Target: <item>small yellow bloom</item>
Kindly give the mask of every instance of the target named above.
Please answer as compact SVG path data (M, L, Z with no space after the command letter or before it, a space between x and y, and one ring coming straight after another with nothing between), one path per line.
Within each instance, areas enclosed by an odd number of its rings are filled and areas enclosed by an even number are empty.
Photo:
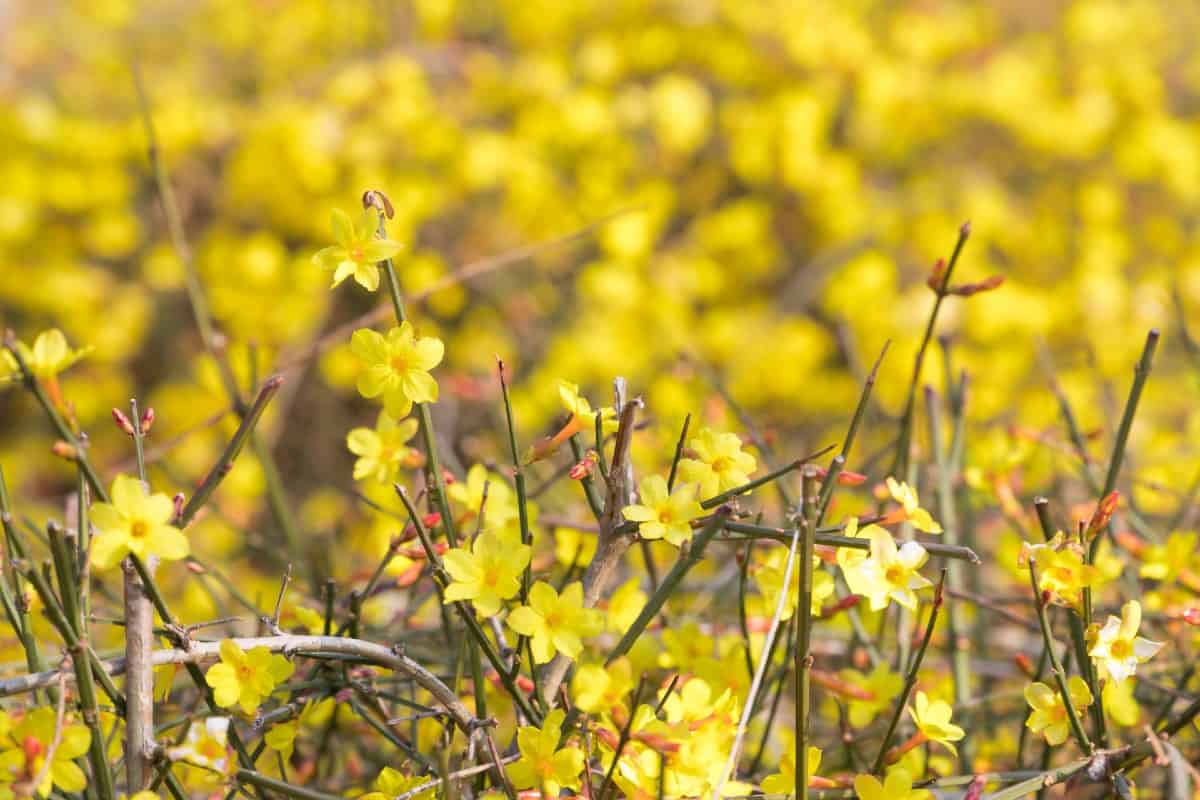
M585 766L584 752L579 747L571 746L558 749L565 712L561 709L555 709L546 715L541 730L533 726L523 726L517 732L517 742L521 757L508 766L508 775L517 790L535 788L542 792L544 797L557 798L564 787L576 791L580 789L580 775Z
M588 434L594 430L596 413L601 416L602 436L615 433L619 425L614 407L604 407L593 410L588 400L580 394L578 385L560 379L559 384L559 395L563 405L572 414L568 425L574 424L576 432L582 431Z
M773 616L782 590L786 570L788 553L786 548L773 548L764 561L754 572L755 579L764 598L765 611ZM834 595L835 587L833 576L821 569L821 558L813 556L813 574L812 601L809 614L813 616L819 615L827 599ZM786 621L791 619L799 604L801 571L798 557L793 565L789 583L789 590L782 611L781 619Z
M181 744L168 748L167 754L172 761L182 761L226 774L230 765L227 737L230 720L228 717L208 717L201 723L193 723L189 728L186 738Z
M570 658L576 658L582 649L582 639L599 634L603 627L603 612L583 607L583 585L577 581L568 585L560 595L551 585L543 581L539 581L530 588L528 605L515 608L507 619L507 625L519 634L529 637L534 659L538 663L548 662L558 651Z
M407 418L398 422L386 412L381 411L374 429L364 427L354 428L348 433L346 441L348 450L358 457L354 466L353 476L356 481L368 478L384 483L391 481L401 466L419 466L422 457L416 450L406 444L417 431L418 424L415 419Z
M245 713L252 714L277 685L291 676L295 666L283 656L271 653L267 647L257 647L245 652L232 639L224 639L220 645L220 662L211 666L206 675L206 682L213 688L216 704L222 707L230 707L238 703Z
M586 712L594 714L608 713L616 706L621 704L625 696L635 688L636 682L633 677L633 667L628 657L620 657L610 665L588 664L579 666L571 683L572 696L577 707Z
M606 623L607 629L616 633L622 635L629 629L648 601L648 596L641 588L639 579L635 576L628 580L610 596L608 602Z
M695 457L681 459L679 463L679 474L684 481L700 484L700 497L707 498L748 483L751 473L757 468L757 462L753 455L742 451L742 440L734 433L719 433L705 427L698 435L690 440L688 445Z
M850 696L847 700L847 708L851 725L856 728L864 727L874 720L879 713L891 707L893 701L901 691L903 679L899 674L892 672L886 663L880 662L866 675L848 668L841 671L838 676L848 683L870 693L871 699Z
M932 800L933 796L930 791L923 789L913 789L911 775L904 769L897 768L889 771L884 782L880 782L876 777L868 775L857 775L854 780L854 788L859 800Z
M958 754L953 742L961 740L965 735L964 729L951 723L952 707L943 700L929 700L925 692L919 691L916 696L914 706L907 708L920 732L928 741L937 742L948 748L952 753Z
M1137 665L1151 659L1164 645L1136 635L1141 623L1141 607L1139 601L1133 600L1123 605L1121 618L1110 615L1098 633L1089 654L1100 668L1100 674L1118 682L1123 681L1135 673Z
M1032 710L1026 722L1026 727L1036 735L1042 735L1048 744L1055 746L1062 744L1070 734L1069 716L1061 694L1044 683L1034 682L1025 687L1024 696ZM1093 702L1093 697L1087 684L1081 677L1076 675L1068 679L1068 689L1072 706L1079 715Z
M333 209L332 214L332 228L337 245L327 247L314 254L313 263L333 272L332 287L337 287L347 278L353 276L355 281L364 288L373 292L378 288L380 277L378 262L394 257L402 249L402 245L389 239L377 238L378 217L375 211L367 209L356 220L340 209Z
M666 480L662 476L654 475L644 478L640 485L640 503L624 507L622 513L627 520L639 523L638 530L641 537L648 540L664 539L677 547L690 540L692 533L690 521L703 515L704 511L696 500L697 485L693 484L682 484L669 493Z
M796 775L795 752L794 746L787 749L781 758L779 767L780 771L765 778L762 782L761 786L763 793L770 795L791 795L796 789ZM812 786L822 759L822 752L819 748L811 746L807 748L807 774L809 778L809 785Z
M851 592L868 597L872 611L884 610L892 599L909 610L916 610L917 602L915 591L932 585L930 581L922 576L918 571L928 558L928 554L920 544L914 541L905 542L899 549L889 532L877 527L871 534L870 556L855 568L843 571Z
M446 603L462 600L471 600L479 616L487 617L494 615L500 610L501 602L515 596L520 588L520 576L531 559L531 547L486 531L476 538L469 551L463 548L452 548L443 555L444 567L454 581L445 588L444 599Z
M84 725L66 716L48 769L43 772L47 755L54 740L57 726L57 710L45 705L28 713L13 727L0 746L0 784L11 782L24 776L27 781L41 774L42 780L33 790L42 797L49 796L53 787L69 793L82 792L88 784L87 777L74 761L86 754L91 744L91 731ZM6 714L3 722L12 723Z
M1198 550L1198 536L1196 532L1183 532L1177 531L1170 534L1165 543L1148 545L1141 555L1142 564L1139 570L1139 576L1165 582L1171 582L1187 569L1195 557Z
M323 724L332 715L336 700L332 697L326 697L321 700L306 703L298 716L288 721L273 725L264 736L264 740L268 747L281 753L285 762L291 759L296 740L302 728Z
M886 484L889 492L893 499L900 503L904 512L904 518L917 529L927 533L939 534L944 531L928 511L920 507L918 494L915 489L904 482L897 482L893 477L887 477Z
M1052 602L1082 611L1083 589L1096 587L1103 582L1103 577L1097 568L1085 562L1081 547L1074 543L1065 541L1057 536L1049 543L1031 548L1032 555L1039 569L1038 587L1043 592L1049 592Z
M431 783L432 779L428 776L409 776L391 767L384 767L377 777L373 785L374 791L362 795L358 800L389 800L424 785ZM412 796L411 800L433 800L437 786L434 784Z
M406 321L399 326L391 328L385 336L373 330L365 328L355 331L351 339L351 351L364 365L357 381L357 389L363 397L372 398L382 396L385 410L393 419L400 420L407 416L414 403L430 403L438 400L438 385L429 372L442 361L445 348L441 340L431 337L416 337L412 324Z
M91 346L74 349L70 348L62 331L55 328L39 333L31 347L17 341L16 348L29 371L37 378L45 382L52 382L61 373L94 350ZM0 354L0 385L21 379L17 361L7 349L1 349Z
M96 570L108 570L120 563L127 555L132 554L144 559L152 555L164 560L179 560L189 553L189 542L180 530L169 523L174 514L174 505L170 497L162 493L148 494L140 480L129 476L117 475L111 487L112 503L94 503L90 511L90 519L97 533L93 540L91 552L91 563Z
M596 551L598 536L593 532L585 532L576 528L559 526L554 529L555 556L558 563L566 567L586 567L591 561Z

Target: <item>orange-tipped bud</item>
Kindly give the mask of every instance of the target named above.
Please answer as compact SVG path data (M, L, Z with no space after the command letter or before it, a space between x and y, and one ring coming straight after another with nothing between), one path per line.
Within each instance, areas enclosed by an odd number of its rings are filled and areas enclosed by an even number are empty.
M937 293L943 290L947 265L945 259L939 258L934 265L927 280L928 287Z
M821 618L828 619L842 612L855 607L863 600L862 595L854 594L850 594L836 602L822 608L821 614Z
M58 440L53 445L51 449L53 454L63 459L72 461L76 460L78 453L76 448L67 442L62 440Z
M979 293L993 290L999 288L1004 282L1004 276L994 275L978 282L958 285L946 288L945 293L964 297L968 297Z
M443 481L447 486L454 484L457 480L452 472L447 469L443 468L442 471Z
M1100 501L1088 523L1086 537L1089 541L1101 532L1108 524L1119 503L1119 492L1113 491Z
M441 514L438 512L431 512L422 516L422 524L428 529L432 529L441 524L442 520Z
M1200 607L1189 607L1182 612L1181 617L1185 622L1195 626L1200 626Z
M846 470L842 470L837 474L835 482L839 485L852 487L862 485L867 479L867 475ZM818 479L824 481L828 476L828 468L818 467L813 469Z
M1028 656L1025 653L1019 652L1012 657L1015 664L1028 678L1034 678L1035 670Z
M141 435L144 435L149 433L154 423L156 415L153 407L147 407L143 413L139 423Z
M843 680L836 674L822 670L812 669L810 675L813 682L840 696L865 701L871 701L875 699L875 694L868 690Z

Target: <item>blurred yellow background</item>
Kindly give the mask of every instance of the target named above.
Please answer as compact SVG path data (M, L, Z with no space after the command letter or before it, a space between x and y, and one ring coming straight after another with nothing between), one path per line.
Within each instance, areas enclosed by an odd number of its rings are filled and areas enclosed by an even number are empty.
M388 232L407 247L397 263L406 292L416 293L481 260L531 247L531 254L434 293L414 311L419 329L448 343L436 418L454 470L506 459L494 357L508 363L524 443L551 430L560 378L581 384L597 404L607 404L615 374L646 398L654 426L639 445L642 464L665 463L685 413L731 429L739 426L719 387L790 453L838 440L867 369L890 338L876 394L878 410L858 461L888 443L933 296L924 282L936 258L948 254L964 219L974 227L955 282L1005 276L1001 290L946 302L938 332L951 334L953 367L970 371L971 464L984 469L1028 461L1031 493L1064 456L1056 404L1037 354L1043 345L1087 432L1111 432L1147 329L1162 327L1165 339L1132 439L1131 460L1145 480L1137 502L1173 509L1197 466L1196 371L1179 324L1200 306L1200 244L1194 235L1200 198L1200 9L1188 2L880 2L349 0L159 2L17 2L0 20L0 323L28 342L49 326L96 350L62 379L105 476L131 458L107 414L134 395L158 412L151 446L173 445L151 468L156 489L191 491L236 425L232 413L205 427L229 403L200 345L152 179L131 65L137 63L210 306L243 382L263 377L381 299L347 283L333 293L310 256L331 241L330 209L355 209L364 188L385 190L397 210ZM394 525L354 518L346 430L374 422L374 406L355 396L347 338L296 370L265 424L314 548L359 527L377 551ZM50 431L21 391L0 394L0 460L25 512L70 488L73 472L50 453ZM212 557L241 551L237 532L271 521L259 513L263 474L248 451L223 487L201 551ZM932 353L924 380L943 385L942 356ZM366 552L332 571L366 569L379 554Z

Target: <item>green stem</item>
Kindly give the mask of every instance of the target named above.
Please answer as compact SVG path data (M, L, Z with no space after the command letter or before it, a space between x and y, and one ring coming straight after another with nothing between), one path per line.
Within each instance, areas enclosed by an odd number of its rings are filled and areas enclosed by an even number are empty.
M816 472L811 466L806 468L802 476L800 543L800 592L795 617L798 627L797 645L794 652L795 688L795 800L809 800L807 750L810 734L810 687L813 658L810 651L813 620L812 613L814 539L817 516Z
M688 572L701 560L706 547L725 522L728 511L723 508L715 514L701 531L695 535L686 554L680 557L629 628L618 643L606 658L606 665L625 654L661 609L670 595L675 592Z
M414 406L418 414L419 431L426 454L426 485L431 496L429 501L439 508L447 535L447 539L453 547L458 545L458 537L446 489L431 416L428 404L417 402ZM391 258L380 262L386 277L395 316L398 323L407 322L399 281ZM386 239L386 219L383 213L379 211L378 222L378 235Z
M1038 584L1035 564L1031 558L1028 566L1031 584L1035 597L1035 605L1042 634L1045 651L1049 660L1051 671L1054 676L1067 713L1072 732L1083 752L1089 755L1093 753L1094 748L1083 727L1072 701L1065 672L1054 648L1054 641L1046 609L1048 604L1043 600ZM1095 703L1100 704L1100 698L1096 695Z
M947 571L943 569L939 582L935 589L935 593L924 637L907 673L904 685L891 718L872 769L872 774L881 774L886 756L892 739L917 680L917 676L930 642L943 600L943 593Z
M970 234L970 223L964 223L960 228L958 238L939 285L935 290L935 302L928 319L923 338L914 361L914 366L908 390L905 406L900 420L895 457L891 471L891 475L902 476L908 473L917 387L927 349L932 338L940 308L948 294L947 290L951 276L957 264L964 245Z

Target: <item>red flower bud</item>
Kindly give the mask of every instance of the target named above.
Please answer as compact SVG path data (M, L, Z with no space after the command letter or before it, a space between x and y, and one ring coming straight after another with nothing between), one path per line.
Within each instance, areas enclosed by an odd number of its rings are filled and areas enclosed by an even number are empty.
M432 529L441 524L442 520L440 512L431 512L422 516L422 524L428 529Z
M144 435L148 433L151 429L155 420L155 412L153 407L147 407L143 413L140 422L140 432Z
M1195 626L1200 626L1200 607L1189 607L1182 612L1181 616L1184 621Z
M135 431L131 422L127 416L118 408L114 407L111 411L114 421L119 429L126 434L130 436L135 435Z
M1119 492L1113 491L1100 501L1087 525L1086 538L1090 540L1100 533L1108 524L1118 506L1119 500Z
M975 294L993 290L999 288L1004 282L1004 276L997 275L993 275L981 281L977 282L947 287L946 293L964 297L969 297Z
M1031 678L1034 676L1035 670L1028 656L1022 652L1018 652L1013 658L1015 665L1027 676Z

